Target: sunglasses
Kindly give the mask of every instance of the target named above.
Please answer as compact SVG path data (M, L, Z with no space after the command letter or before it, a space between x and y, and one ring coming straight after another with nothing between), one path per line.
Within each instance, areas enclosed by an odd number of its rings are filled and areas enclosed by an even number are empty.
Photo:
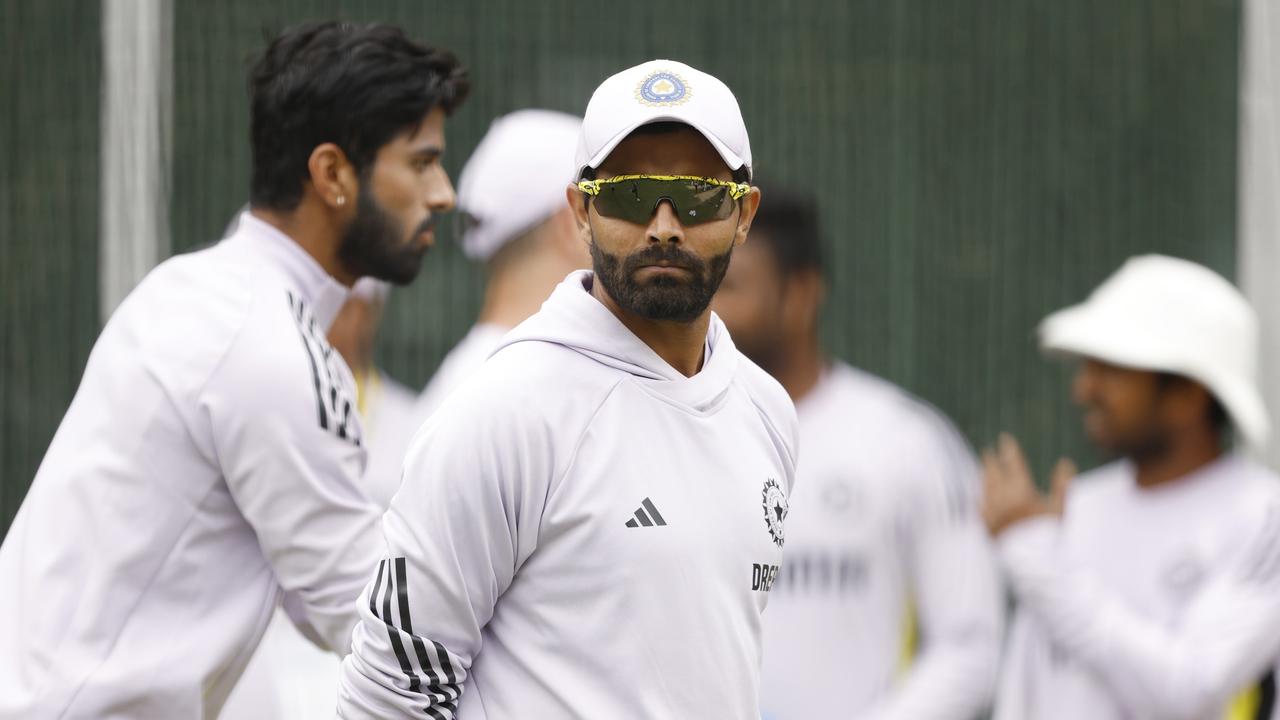
M623 175L600 180L581 180L576 186L587 196L594 197L596 210L601 216L618 219L638 224L647 224L661 202L666 200L672 204L682 225L688 226L727 218L732 214L735 201L749 193L751 187L747 184L693 176L639 175Z

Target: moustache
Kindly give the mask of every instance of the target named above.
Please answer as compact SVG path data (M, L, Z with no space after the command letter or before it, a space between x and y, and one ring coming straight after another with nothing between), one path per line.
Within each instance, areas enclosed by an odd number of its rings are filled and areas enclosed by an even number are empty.
M645 266L664 264L668 266L687 270L700 276L706 273L706 263L696 256L673 245L653 245L630 255L626 259L623 266L624 272L628 275Z

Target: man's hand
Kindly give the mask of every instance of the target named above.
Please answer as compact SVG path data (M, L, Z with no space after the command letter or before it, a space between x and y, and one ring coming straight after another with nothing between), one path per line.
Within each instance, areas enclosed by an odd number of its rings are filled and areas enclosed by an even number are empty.
M1012 436L1006 433L1000 435L996 450L985 449L982 454L984 473L982 515L990 534L994 537L1007 528L1023 520L1042 515L1061 516L1070 480L1078 473L1076 467L1068 458L1059 460L1053 471L1050 497L1046 497L1039 492L1035 485L1020 446Z

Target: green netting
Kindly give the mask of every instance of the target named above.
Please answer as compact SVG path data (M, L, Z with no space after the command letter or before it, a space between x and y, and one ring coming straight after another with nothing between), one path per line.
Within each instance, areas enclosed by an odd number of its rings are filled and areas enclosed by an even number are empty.
M267 30L324 16L396 22L427 42L454 49L473 70L473 97L449 124L447 168L455 175L493 116L531 105L581 113L592 88L609 73L653 57L677 58L719 76L737 92L752 136L758 176L768 185L815 194L823 207L831 284L823 334L832 352L902 384L948 411L974 442L1010 427L1026 439L1040 468L1060 449L1089 460L1067 397L1066 372L1037 356L1033 332L1039 317L1077 299L1132 253L1160 251L1196 259L1230 275L1234 266L1238 2L1225 0L860 0L853 2L632 3L367 1L179 2L175 4L173 248L184 250L213 240L246 197L248 173L246 63ZM34 197L31 211L4 209L5 345L2 521L7 523L79 375L92 334L95 231L97 19L89 4L4 4L4 118L18 118L0 131L14 161L0 203ZM451 246L446 224L416 286L394 294L379 348L381 363L402 380L418 387L474 319L481 275ZM16 367L15 343L24 347L26 370ZM58 174L59 163L75 163L69 178ZM33 279L30 266L57 268Z
M0 531L5 531L77 386L88 353L99 329L97 263L99 159L100 16L98 3L73 0L43 0L39 2L0 2L0 186L0 411Z

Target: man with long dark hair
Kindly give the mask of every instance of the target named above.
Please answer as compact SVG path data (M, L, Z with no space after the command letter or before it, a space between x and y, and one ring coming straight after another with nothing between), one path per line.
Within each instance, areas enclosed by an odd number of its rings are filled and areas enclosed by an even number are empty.
M0 552L0 718L71 717L192 718L215 716L250 656L283 593L294 616L319 643L338 653L347 651L360 587L381 553L376 509L358 484L365 459L349 369L325 340L325 330L355 279L369 275L403 284L413 278L432 239L432 220L453 205L453 190L439 160L444 148L444 119L468 94L466 74L451 54L412 42L394 27L326 22L289 29L272 41L251 72L253 165L250 206L232 236L212 248L172 259L153 270L115 312L95 345L82 380Z

